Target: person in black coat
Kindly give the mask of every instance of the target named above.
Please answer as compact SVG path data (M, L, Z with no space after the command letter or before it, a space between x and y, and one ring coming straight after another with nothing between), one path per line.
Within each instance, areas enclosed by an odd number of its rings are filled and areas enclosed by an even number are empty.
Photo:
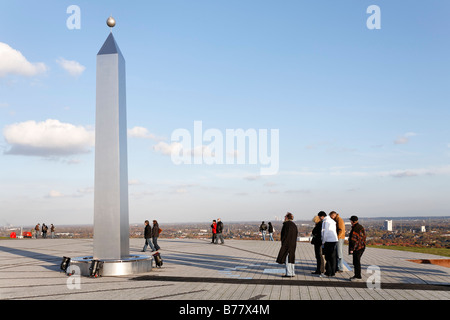
M273 236L274 230L273 226L271 222L268 222L268 229L269 237L270 241L274 241Z
M283 277L295 277L295 254L297 242L298 230L296 225L293 221L293 215L288 212L285 217L285 221L283 224L281 232L281 246L276 262L280 264L286 264L286 273Z
M147 246L150 246L152 250L153 251L151 252L156 251L153 245L151 240L152 236L152 229L150 225L148 220L146 220L145 223L144 236L145 240L145 244L143 249L142 252L145 252L147 248Z
M311 242L314 246L316 261L316 271L311 273L314 274L320 275L324 272L325 268L325 264L323 255L322 246L322 240L321 236L322 224L323 220L326 216L326 213L324 211L320 211L317 216L314 217L314 222L316 223L314 228L312 231L312 240Z
M349 280L358 280L362 279L361 272L361 258L365 250L366 244L366 237L365 230L363 226L359 224L358 217L352 215L350 219L352 227L348 238L349 242L348 248L349 254L353 255L353 262L355 275Z

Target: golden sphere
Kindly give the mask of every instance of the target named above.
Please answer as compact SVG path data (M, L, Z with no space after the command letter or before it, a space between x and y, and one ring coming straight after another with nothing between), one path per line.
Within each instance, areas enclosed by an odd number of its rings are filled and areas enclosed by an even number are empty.
M112 28L113 27L117 24L116 23L115 19L111 16L107 19L107 25Z

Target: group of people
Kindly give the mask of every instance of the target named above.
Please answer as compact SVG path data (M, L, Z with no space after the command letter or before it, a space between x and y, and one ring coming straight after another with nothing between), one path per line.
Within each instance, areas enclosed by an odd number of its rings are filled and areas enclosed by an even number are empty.
M266 234L268 233L269 235L269 239L270 241L274 241L273 236L273 234L275 230L273 227L271 222L267 222L269 223L267 225L263 220L259 228L259 230L262 235L262 240L265 241Z
M34 231L34 237L37 239L40 233L42 233L42 238L47 238L47 233L49 228L44 222L40 228L40 223L39 223L35 226ZM55 228L53 224L51 224L50 228L51 236L52 240L55 236Z
M312 232L313 238L311 242L314 246L316 259L317 263L315 272L312 273L320 276L323 274L329 277L334 276L336 272L343 272L343 248L345 236L345 224L343 219L335 211L331 211L328 216L324 211L320 211L314 219L316 223L315 227ZM350 280L356 280L361 279L361 257L364 252L366 244L366 239L365 230L359 223L357 216L350 216L350 222L352 227L348 237L348 254L353 255L354 275ZM323 257L325 255L325 262Z
M334 276L336 272L340 273L343 272L343 247L345 236L345 224L342 218L334 211L330 212L328 217L324 211L321 211L313 220L316 224L312 232L312 239L311 243L315 245L315 255L318 262L321 261L317 265L316 271L312 273L320 275L323 273L327 276ZM326 264L324 266L323 256L325 255Z
M345 224L343 219L334 211L330 212L328 216L324 211L320 211L314 219L316 224L312 232L313 237L311 241L314 246L317 263L316 270L312 273L321 276L323 274L329 277L335 276L335 272L344 272L343 261L343 248L345 236ZM281 247L276 262L280 264L285 264L286 268L286 274L282 277L291 277L295 276L295 254L297 242L298 231L297 227L293 221L293 214L288 212L286 215L281 232ZM366 244L366 238L364 226L360 225L357 216L351 216L350 221L352 226L348 238L348 246L349 254L353 256L354 276L349 279L353 281L361 279L361 258L364 252Z
M327 215L324 211L320 211L314 219L315 226L312 232L312 238L311 242L314 246L316 261L317 261L316 270L312 273L321 276L323 274L329 277L335 276L336 272L344 272L343 255L343 248L345 237L345 221L333 210ZM285 216L283 225L280 233L281 241L281 247L277 257L276 262L280 264L285 264L286 270L284 277L295 277L295 255L297 243L298 231L297 225L293 222L294 218L293 214L289 212ZM360 225L357 216L351 216L350 221L352 226L348 238L348 246L349 254L353 256L354 276L349 280L356 280L361 279L361 258L364 252L366 244L366 237L364 227ZM157 240L162 230L160 229L157 221L154 219L152 227L146 219L144 232L145 244L142 252L145 252L149 245L152 251L160 250ZM212 239L211 243L216 244L220 243L224 245L223 228L223 224L220 218L212 222L211 226L212 232ZM260 226L264 241L268 230L270 239L272 242L274 229L270 222L266 225L264 220ZM39 223L36 227L38 231Z
M151 252L157 251L161 249L157 241L160 234L162 230L159 226L157 220L153 220L153 225L151 226L148 220L145 220L144 224L145 224L144 232L145 244L143 248L142 252L146 252L148 246L150 246L151 250Z
M218 243L220 239L221 244L224 244L223 229L223 224L220 218L218 218L217 221L215 220L214 219L211 225L212 233L212 239L211 243L215 244L219 244Z

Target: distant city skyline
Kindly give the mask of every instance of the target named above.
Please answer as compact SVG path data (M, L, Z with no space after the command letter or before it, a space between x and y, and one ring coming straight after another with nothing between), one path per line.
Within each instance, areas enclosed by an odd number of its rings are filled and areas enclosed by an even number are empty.
M205 222L219 217L224 221L271 221L292 211L296 220L309 220L319 211L336 211L345 217L355 215L368 217L449 216L448 195L450 188L450 89L450 38L449 1L307 1L287 0L280 3L267 0L231 1L138 1L131 4L124 1L1 1L0 8L0 118L0 225L31 225L41 222L68 225L93 224L96 55L110 31L105 20L112 14L117 22L113 32L127 63L128 160L130 223L153 219L163 222ZM248 133L246 148L227 148L227 131ZM190 133L193 143L184 145L172 137L179 130ZM186 162L174 163L174 152L192 160L190 164ZM201 122L204 136L195 136L196 125ZM262 175L264 168L274 169Z

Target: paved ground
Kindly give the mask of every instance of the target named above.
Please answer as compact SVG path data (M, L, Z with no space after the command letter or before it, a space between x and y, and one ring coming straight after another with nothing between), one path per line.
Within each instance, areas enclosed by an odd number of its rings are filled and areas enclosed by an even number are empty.
M350 271L338 274L332 278L321 278L310 273L316 268L312 244L298 243L297 251L296 274L295 278L282 278L282 266L274 263L280 246L280 242L227 240L225 245L215 245L203 240L160 240L161 254L164 260L163 268L135 276L91 278L83 277L69 277L58 271L63 256L73 257L92 255L92 239L46 239L28 240L0 240L0 299L23 300L163 300L211 301L280 300L450 300L450 269L442 266L409 262L410 259L433 259L446 257L391 250L368 248L362 257L363 271L363 281L353 282L348 280L354 273ZM143 244L143 239L130 239L130 253L139 253ZM368 288L367 279L379 277L381 288ZM379 268L375 273L366 273L368 266ZM346 263L351 267L351 256L345 255Z

